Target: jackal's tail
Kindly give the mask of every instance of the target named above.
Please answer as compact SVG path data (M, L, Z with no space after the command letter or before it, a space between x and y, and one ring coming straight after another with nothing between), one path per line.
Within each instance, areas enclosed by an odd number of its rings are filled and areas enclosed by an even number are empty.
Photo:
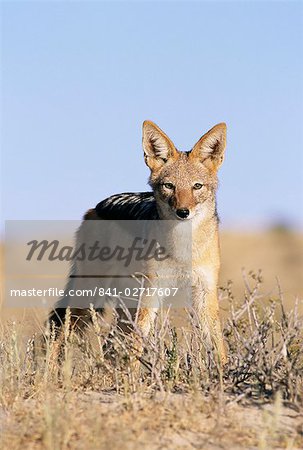
M59 329L64 325L65 321L67 308L57 307L59 308L55 307L50 313L47 320L47 323L49 323L50 327L54 327L53 326L57 329Z

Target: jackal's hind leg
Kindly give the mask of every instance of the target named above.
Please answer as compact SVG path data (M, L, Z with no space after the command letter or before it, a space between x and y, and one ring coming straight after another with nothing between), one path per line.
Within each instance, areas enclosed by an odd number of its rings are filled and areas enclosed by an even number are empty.
M134 370L134 371L138 372L140 367L140 360L142 357L144 349L144 340L149 334L151 330L156 316L157 308L144 306L139 308L137 312L136 319L134 326L134 329L132 333L132 359L131 364Z
M79 339L79 343L83 337L84 338L85 333L89 325L92 324L92 314L90 310L86 308L85 309L75 308L54 308L51 312L46 323L46 329L45 338L52 342L52 346L55 350L56 356L60 361L64 345L70 337L71 333ZM96 309L96 315L103 315L103 309Z

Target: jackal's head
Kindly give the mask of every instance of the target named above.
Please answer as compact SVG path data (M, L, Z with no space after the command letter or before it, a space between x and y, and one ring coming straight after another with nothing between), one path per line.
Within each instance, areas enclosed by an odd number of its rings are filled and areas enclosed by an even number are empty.
M217 170L223 161L226 142L226 123L221 123L215 126L200 138L191 151L187 152L181 152L177 150L173 143L163 131L151 121L145 121L143 125L143 146L146 164L150 168L151 173L149 182L154 192L160 214L165 219L178 219L183 220L197 218L206 219L215 215L216 211L216 200L215 195L217 187Z

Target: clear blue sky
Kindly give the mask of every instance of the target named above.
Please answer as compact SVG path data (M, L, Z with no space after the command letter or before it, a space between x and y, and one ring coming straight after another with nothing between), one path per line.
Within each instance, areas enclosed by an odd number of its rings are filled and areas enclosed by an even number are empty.
M147 190L148 169L144 165L141 144L141 124L146 118L155 121L171 138L180 150L189 150L198 138L217 122L226 121L228 125L228 144L225 163L220 172L219 211L223 226L254 226L280 219L286 219L295 225L303 222L303 127L303 39L302 2L111 2L12 2L2 3L2 85L3 219L79 219L84 212L105 197L118 192Z

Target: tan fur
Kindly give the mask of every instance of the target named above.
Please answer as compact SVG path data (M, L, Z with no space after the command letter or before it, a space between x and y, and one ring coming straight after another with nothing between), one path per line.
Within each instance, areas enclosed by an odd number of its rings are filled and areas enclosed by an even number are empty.
M201 320L201 325L208 330L211 339L215 345L220 359L223 364L227 361L224 348L220 322L217 289L220 260L218 226L216 211L215 195L218 183L217 178L217 171L223 160L226 141L226 124L219 124L214 127L200 139L189 154L184 153L177 150L170 139L156 125L148 121L143 123L143 144L146 163L151 170L150 182L159 206L160 217L164 219L173 219L177 210L185 208L190 211L189 219L192 223L192 265L194 285L193 290L193 305ZM145 313L140 315L143 328L148 328L146 322L149 315ZM204 186L200 189L196 190L192 187L198 182ZM171 183L175 188L167 189L164 183Z
M224 364L226 359L220 323L217 290L220 261L218 223L216 208L217 171L223 160L226 141L226 125L222 123L217 125L200 138L193 148L191 152L181 152L177 150L173 143L159 127L152 122L146 121L143 125L143 145L145 161L151 172L149 181L153 191L157 213L160 219L176 221L170 236L170 258L166 268L176 282L185 278L183 266L179 263L183 250L182 245L186 244L186 236L182 235L183 223L190 221L192 233L191 250L192 259L191 263L192 271L191 281L192 291L192 304L206 337L215 347L219 362ZM151 298L142 298L141 308L135 313L137 324L146 336L149 332L155 316L156 310L155 304L151 304ZM98 220L108 217L106 207L98 214L97 207L85 213L84 220ZM60 325L64 319L64 309L60 309L60 301L49 319ZM80 312L73 307L71 315L80 316L79 327L83 324L89 315L84 310ZM157 277L155 267L150 263L149 272L152 283ZM118 209L118 219L125 219ZM186 211L186 217L180 216ZM85 269L79 272L85 275ZM137 350L140 351L140 343Z

